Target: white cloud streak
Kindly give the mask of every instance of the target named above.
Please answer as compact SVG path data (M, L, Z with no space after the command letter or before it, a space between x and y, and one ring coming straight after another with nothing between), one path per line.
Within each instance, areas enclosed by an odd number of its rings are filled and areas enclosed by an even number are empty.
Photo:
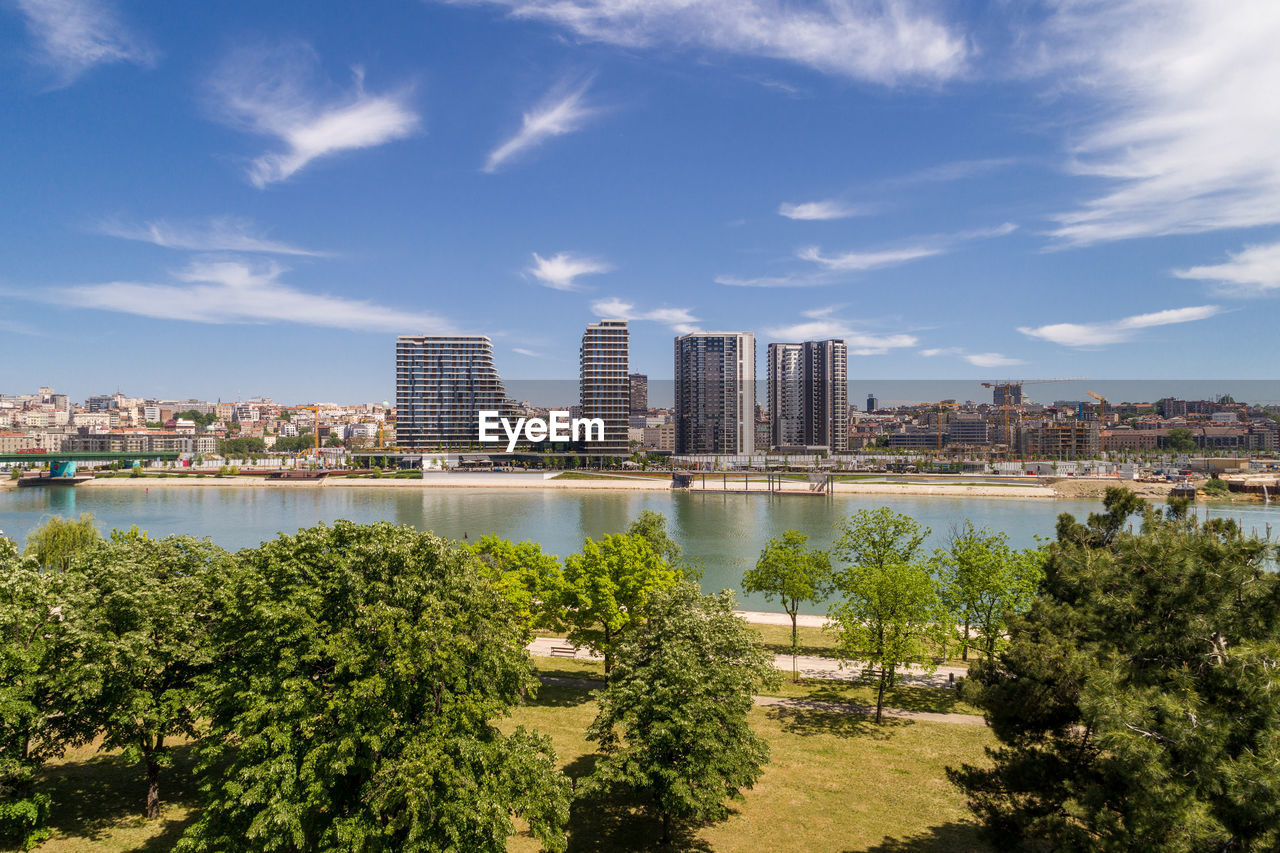
M828 316L821 319L810 319L798 323L767 328L766 333L773 338L782 341L801 341L808 340L843 339L848 346L851 354L862 356L886 354L894 349L914 347L920 341L912 334L874 334L855 328L844 320Z
M470 0L472 4L505 7L513 17L538 20L566 29L581 39L635 48L668 46L787 61L835 76L888 85L907 83L936 84L964 73L973 50L966 39L940 17L925 10L914 0L836 0L803 6L778 0L575 0Z
M454 330L453 325L433 314L408 312L366 301L303 291L279 281L286 269L273 262L250 264L235 259L197 259L173 276L177 283L114 282L76 286L46 291L36 298L46 301L70 302L79 308L90 308L162 319L211 324L248 324L289 323L361 331L412 333L447 333Z
M16 8L25 17L28 28L38 45L38 60L57 74L60 85L68 85L85 72L97 65L124 62L149 67L155 60L155 51L122 23L113 7L104 0L16 0Z
M867 209L853 206L837 200L821 200L812 202L798 203L782 203L777 211L779 215L793 220L816 221L837 220L865 214Z
M1128 317L1115 321L1077 324L1073 323L1062 323L1033 327L1019 327L1018 331L1028 336L1075 348L1095 348L1133 340L1142 329L1197 321L1209 318L1221 313L1221 307L1214 305L1203 305L1177 309L1170 309Z
M301 256L324 257L326 253L302 248L270 239L254 233L254 224L248 220L232 217L214 217L201 223L174 224L160 219L137 224L111 220L102 223L97 229L101 233L109 236L149 243L164 248L204 252L217 251L247 252Z
M218 118L235 127L278 140L282 148L254 158L246 173L251 183L259 188L288 179L313 161L342 152L374 147L411 136L418 128L421 120L411 107L408 89L386 94L372 94L364 90L362 69L354 68L354 87L344 95L324 96L316 82L319 62L313 50L304 45L294 44L271 50L238 50L223 65L212 81L213 105Z
M1230 260L1217 264L1196 266L1174 271L1174 276L1185 279L1214 281L1223 292L1243 296L1263 295L1280 289L1280 243L1267 244L1249 246L1237 253L1230 253Z
M491 151L484 167L485 172L494 173L504 166L507 162L555 137L565 135L581 129L597 110L586 105L585 96L592 80L588 79L575 87L558 86L548 93L540 103L523 115L521 128L510 138Z
M700 320L687 308L661 308L638 312L634 304L615 297L611 297L591 302L591 310L602 317L624 319L631 321L648 321L665 325L680 334L690 334L701 330L697 324Z
M533 265L526 269L527 273L549 288L564 291L574 291L583 289L577 284L576 279L582 276L605 273L614 270L613 266L607 262L566 252L561 252L545 259L536 252L532 254L534 261Z
M1280 138L1280 104L1270 84L1280 78L1280 5L1272 0L1058 0L1043 43L1037 45L1042 71L1072 80L1102 105L1102 116L1084 128L1073 151L1072 171L1101 179L1109 186L1103 193L1056 217L1057 225L1051 232L1060 245L1086 245L1115 240L1256 226L1280 222L1280 163L1274 142Z
M899 249L864 252L855 251L832 255L824 255L818 247L807 247L797 252L797 257L814 263L832 272L858 272L898 265L914 260L941 254L944 250L942 246L916 246Z
M950 356L960 358L970 364L975 366L987 368L1020 365L1025 363L1023 360L994 352L970 353L959 347L949 347L945 348L934 348L921 350L920 355L927 357Z

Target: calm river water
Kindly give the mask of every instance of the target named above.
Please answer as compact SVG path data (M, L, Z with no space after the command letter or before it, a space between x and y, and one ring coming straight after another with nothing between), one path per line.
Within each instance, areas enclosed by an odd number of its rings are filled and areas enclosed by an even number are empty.
M970 519L976 525L1006 532L1016 546L1033 545L1036 537L1052 537L1057 514L1068 511L1081 519L1101 507L1099 502L1004 498L901 497L873 495L832 497L696 494L676 492L497 489L154 487L103 489L37 488L0 491L0 530L19 540L46 516L92 513L103 530L135 525L155 536L183 533L208 537L228 550L255 545L280 533L339 519L367 522L385 520L434 532L445 537L475 539L487 533L541 542L544 550L562 556L579 549L583 539L621 531L645 508L665 514L674 537L705 567L703 585L708 591L738 588L743 571L754 564L766 539L792 527L810 535L812 546L829 547L837 520L857 510L887 505L911 516L932 530L929 546L943 545L951 525ZM1239 519L1245 530L1265 534L1267 523L1280 524L1280 509L1273 507L1224 507L1210 512ZM779 610L758 597L740 596L741 606L754 609Z

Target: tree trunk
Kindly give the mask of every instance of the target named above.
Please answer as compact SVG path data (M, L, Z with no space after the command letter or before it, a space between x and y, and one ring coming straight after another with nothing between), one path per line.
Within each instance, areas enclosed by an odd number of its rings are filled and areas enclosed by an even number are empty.
M792 626L792 644L793 672L793 683L798 683L798 666L797 661L798 639L797 612L793 610L790 614Z
M886 676L885 668L881 667L880 676L877 698L877 702L875 718L875 723L880 724L882 720L882 712L884 699Z
M969 636L970 628L969 619L966 617L964 625L964 636L962 646L962 660L968 661Z
M670 816L664 812L661 817L662 821L662 832L661 843L664 845L669 845L671 841L670 820Z
M148 784L146 807L146 817L153 820L160 817L160 806L159 783L160 767L154 760L148 759L146 768Z

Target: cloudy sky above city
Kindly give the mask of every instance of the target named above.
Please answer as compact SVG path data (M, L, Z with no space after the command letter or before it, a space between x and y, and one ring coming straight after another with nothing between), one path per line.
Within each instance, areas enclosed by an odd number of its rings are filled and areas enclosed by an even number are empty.
M849 341L852 378L1270 378L1280 285L1280 49L1280 5L1271 0L1061 0L1043 3L723 0L479 0L475 2L150 4L117 0L11 0L0 5L0 171L5 203L0 206L0 391L50 384L75 396L116 389L147 395L379 400L392 396L395 334L488 333L504 378L573 378L582 325L608 315L632 320L632 369L669 378L673 336L698 329L754 330L760 342L836 337Z

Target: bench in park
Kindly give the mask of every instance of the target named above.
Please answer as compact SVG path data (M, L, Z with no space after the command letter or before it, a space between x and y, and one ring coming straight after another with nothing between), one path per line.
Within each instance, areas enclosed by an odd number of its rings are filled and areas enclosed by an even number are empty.
M576 653L576 648L572 646L553 646L550 651L552 657L571 658L575 657Z

